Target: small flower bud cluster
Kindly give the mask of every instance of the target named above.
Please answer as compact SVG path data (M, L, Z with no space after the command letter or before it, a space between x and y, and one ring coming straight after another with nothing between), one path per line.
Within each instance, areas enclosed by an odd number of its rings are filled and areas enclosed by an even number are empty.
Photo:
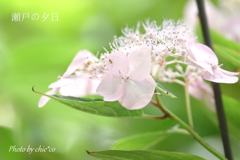
M172 56L177 58L186 54L185 45L185 41L193 41L195 38L192 33L181 21L165 20L163 21L162 25L158 26L155 21L151 22L148 20L144 23L139 22L136 29L130 28L127 27L123 29L123 36L117 38L115 37L114 41L110 44L112 51L119 51L123 54L127 56L133 49L142 45L146 45L151 47L151 52L152 62L163 63L167 57ZM140 33L140 29L141 25L143 28L145 33Z

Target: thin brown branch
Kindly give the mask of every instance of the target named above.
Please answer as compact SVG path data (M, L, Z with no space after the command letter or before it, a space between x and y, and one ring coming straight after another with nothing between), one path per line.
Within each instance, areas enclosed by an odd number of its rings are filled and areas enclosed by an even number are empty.
M170 116L166 113L165 112L163 116L154 117L156 118L154 119L162 119L160 120L168 118Z
M150 103L157 107L159 107L159 106L156 102L152 101L150 101Z
M157 107L164 113L166 113L162 106L157 103L153 101L150 102L150 103Z
M155 102L154 101L150 101L151 105L152 104L161 110L164 114L163 116L156 117L156 119L167 119L165 118L169 117L168 113L164 110L162 106L161 106Z

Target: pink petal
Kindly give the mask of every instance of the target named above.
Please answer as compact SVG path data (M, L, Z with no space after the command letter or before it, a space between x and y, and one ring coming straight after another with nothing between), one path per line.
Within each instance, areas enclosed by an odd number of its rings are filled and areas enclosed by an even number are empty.
M195 82L192 82L192 84L188 85L188 88L189 94L195 98L200 100L202 97L202 91L199 87L198 89L198 85L197 87Z
M208 83L205 82L201 76L199 76L199 77L194 80L196 81L192 81L188 86L189 91L190 95L191 95L195 98L201 100L199 99L203 99L204 96L206 96L210 98L213 94L212 89L208 84Z
M229 72L224 70L220 68L215 69L213 70L214 72L214 74L212 75L207 72L204 72L203 77L205 79L213 82L220 83L236 83L238 81L238 77L237 77L233 75L237 75L233 72Z
M154 80L153 79L149 74L146 78L140 81L136 81L128 80L125 82L124 88L125 92L123 96L119 99L120 104L124 107L130 110L139 109L143 108L144 107L151 101L155 88L156 85Z
M69 84L74 82L77 78L77 76L69 76L65 78L61 77L58 81L54 82L48 86L50 87L48 88L55 88L62 87Z
M100 79L89 79L89 76L84 75L76 79L74 82L62 87L61 87L60 91L59 91L61 95L68 96L78 97L87 95L88 94L96 94L96 89L100 82Z
M151 48L148 46L142 46L135 49L131 54L130 52L129 61L129 65L130 69L128 75L130 78L130 79L138 81L144 79L149 75L151 68Z
M122 78L117 77L113 75L109 72L105 74L97 89L97 93L104 97L104 100L107 101L115 101L119 99L123 94L123 85L124 83Z
M205 104L213 111L215 111L215 102L213 96L213 91L211 87L210 88L209 84L204 81L200 75L195 81L191 82L188 86L188 88L190 95L199 100L204 100Z
M213 70L211 65L205 63L199 62L198 62L194 60L190 57L188 57L188 59L192 64L194 66L200 69L200 70L210 72L208 73L213 74Z
M119 52L114 52L112 53L108 56L109 62L107 66L110 72L117 77L123 77L128 74L129 68L129 64L128 60L126 56Z
M66 77L70 75L74 72L75 72L78 67L82 65L87 58L92 56L94 55L90 52L86 50L82 50L80 51L79 51L72 61L65 73L64 72L63 77Z
M43 96L42 96L39 101L38 106L38 107L42 107L51 99L49 97ZM45 93L45 94L49 95L53 95L57 93L59 90L59 88L55 88L51 90Z
M224 70L225 69L218 68L218 70L219 70L225 74L231 76L239 75L240 73L238 72L232 72Z
M89 87L89 94L97 94L97 88L99 85L102 79L103 78L93 78L95 79L91 79L91 87Z
M208 66L207 68L207 65L212 66L218 65L218 59L214 52L207 46L199 43L188 42L187 44L186 42L186 46L189 52L190 60L192 59L195 63L197 65L205 69L210 72L211 72L211 69L210 71Z

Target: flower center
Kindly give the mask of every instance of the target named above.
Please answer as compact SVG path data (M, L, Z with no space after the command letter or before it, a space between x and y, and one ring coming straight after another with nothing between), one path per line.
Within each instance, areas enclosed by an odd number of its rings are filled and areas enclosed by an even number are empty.
M129 76L123 76L121 82L119 83L122 83L128 80L129 80Z

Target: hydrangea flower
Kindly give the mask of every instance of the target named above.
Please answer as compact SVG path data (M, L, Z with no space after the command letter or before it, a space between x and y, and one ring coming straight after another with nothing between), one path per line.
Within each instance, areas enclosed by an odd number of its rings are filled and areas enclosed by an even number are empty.
M235 41L240 42L240 32L239 28L240 24L240 12L239 14L240 6L240 2L237 0L219 0L217 5L213 4L210 0L205 0L206 16L207 14L208 22L209 26L225 36L230 39ZM194 1L190 0L186 3L184 11L184 22L191 28L195 28L196 25L198 20L197 16L198 12L197 6Z
M214 52L208 47L205 45L198 43L188 42L187 45L187 49L189 53L189 57L188 58L193 64L202 69L203 73L203 78L210 81L218 83L235 83L238 81L238 77L235 76L239 74L240 73L231 72L221 69L219 65L218 64L218 59Z
M198 75L191 75L190 73L189 77L194 77L194 79L189 81L188 88L189 94L195 98L199 100L203 100L208 108L212 110L213 111L215 111L215 104L213 91L209 84L205 82L201 76L202 75L196 76ZM196 73L191 73L194 74Z
M53 95L57 93L59 91L61 95L70 96L75 96L75 97L79 96L83 96L83 95L96 93L96 88L100 82L99 79L89 79L90 75L86 74L82 75L78 75L77 76L79 67L86 65L85 63L90 57L94 57L94 55L90 52L86 50L82 50L78 52L62 77L58 77L58 81L54 82L49 85L49 88L53 88L51 90L45 93L45 94L49 95ZM39 101L38 105L39 107L43 107L50 99L49 97L43 96L42 96ZM72 75L74 73L77 75Z
M119 52L115 52L111 53L108 57L109 63L107 64L108 72L104 76L100 84L97 89L97 93L103 96L105 101L114 101L118 100L122 106L130 110L143 108L150 102L155 89L155 82L150 75L151 63L151 48L146 46L142 46L129 53L129 58Z
M200 91L192 90L202 79L198 77L203 75L203 78L210 81L221 83L234 83L238 81L237 73L226 71L220 68L218 64L218 59L212 50L206 46L201 44L195 43L196 39L191 30L180 21L164 20L162 25L157 25L155 21L148 20L144 23L139 22L136 29L126 27L123 31L123 36L114 38L110 45L111 50L101 54L99 60L91 52L84 50L79 52L73 60L64 74L58 81L53 83L49 87L53 89L45 93L51 95L58 92L62 95L71 96L81 96L86 94L97 93L103 96L105 101L118 101L124 107L131 110L145 107L151 100L156 86L155 81L160 82L177 83L184 86L188 83L190 93L197 98L201 97L203 92L211 94L208 87L200 87ZM50 98L43 96L39 103L40 107L46 104ZM145 31L144 33L140 32L141 25ZM195 69L189 70L193 65ZM181 65L186 66L184 70ZM192 80L190 84L189 78Z

